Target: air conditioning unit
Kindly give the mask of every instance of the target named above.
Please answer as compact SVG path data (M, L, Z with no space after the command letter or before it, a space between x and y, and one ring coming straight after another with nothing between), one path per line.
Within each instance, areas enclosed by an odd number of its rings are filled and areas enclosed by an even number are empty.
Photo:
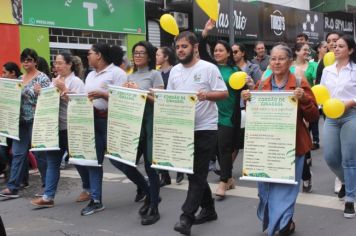
M177 12L172 12L175 20L176 20L177 24L180 30L181 29L188 29L189 26L188 15L187 13Z

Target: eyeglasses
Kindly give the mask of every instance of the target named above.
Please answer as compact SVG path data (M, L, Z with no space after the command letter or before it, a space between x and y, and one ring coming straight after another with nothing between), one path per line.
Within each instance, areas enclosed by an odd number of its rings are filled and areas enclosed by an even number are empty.
M288 58L286 57L282 58L270 58L270 62L282 62L287 61Z
M60 66L65 64L65 62L63 61L54 61L53 64L55 66Z
M137 57L142 57L147 54L147 52L141 51L139 52L134 52L133 55Z
M233 53L233 54L237 54L239 51L238 50L234 50Z
M30 58L21 59L21 62L24 63L30 63L34 62L34 59L29 57Z

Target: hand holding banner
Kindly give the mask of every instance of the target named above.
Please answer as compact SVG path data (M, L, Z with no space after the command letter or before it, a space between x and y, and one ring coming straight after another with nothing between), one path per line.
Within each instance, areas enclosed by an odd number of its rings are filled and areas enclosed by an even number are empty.
M42 88L39 97L38 97L34 119L32 135L32 147L29 151L41 151L56 150L60 150L59 146L58 129L59 114L60 94L59 90L55 87L48 87L46 88Z
M96 153L95 142L94 120L93 107L92 102L88 99L87 94L68 94L69 99L68 108L67 118L68 126L68 137L69 161L70 163L78 165L91 166L99 166Z
M298 103L294 98L292 92L252 92L251 100L247 102L246 111L245 141L244 146L243 169L243 175L242 180L249 180L265 182L270 182L290 184L296 184L295 179L295 158L297 109Z
M148 91L146 91L114 86L109 86L108 118L107 147L107 153L105 157L136 167L136 160L138 145L139 144L141 127Z
M19 122L20 116L21 98L22 82L21 80L0 78L0 135L6 137L13 139L19 140Z
M195 107L197 100L196 92L184 91L153 90L155 99L154 112L153 137L153 156L152 167L155 168L193 174L194 152L194 134L195 112Z

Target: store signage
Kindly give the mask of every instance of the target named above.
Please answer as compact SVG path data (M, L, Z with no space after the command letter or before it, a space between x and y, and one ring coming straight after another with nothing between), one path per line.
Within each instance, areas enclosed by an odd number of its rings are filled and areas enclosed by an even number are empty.
M23 24L58 28L64 28L101 31L118 32L143 34L146 32L145 21L145 3L141 0L104 0L53 0L49 1L37 0L23 0Z
M233 23L234 34L237 38L246 39L257 39L258 35L258 21L256 21L256 6L247 3L239 2L234 2L233 13L233 18L232 25ZM216 22L216 27L208 34L214 36L223 36L228 37L230 29L229 8L229 2L221 0L219 2L219 13L218 18ZM206 22L208 18L200 8L194 3L193 12L193 23L195 32L201 32L204 28Z

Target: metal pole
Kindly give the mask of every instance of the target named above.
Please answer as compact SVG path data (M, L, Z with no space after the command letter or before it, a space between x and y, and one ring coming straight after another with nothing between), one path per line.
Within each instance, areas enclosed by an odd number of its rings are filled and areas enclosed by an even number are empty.
M234 5L234 0L229 0L229 42L231 46L234 42L234 11L233 7Z

